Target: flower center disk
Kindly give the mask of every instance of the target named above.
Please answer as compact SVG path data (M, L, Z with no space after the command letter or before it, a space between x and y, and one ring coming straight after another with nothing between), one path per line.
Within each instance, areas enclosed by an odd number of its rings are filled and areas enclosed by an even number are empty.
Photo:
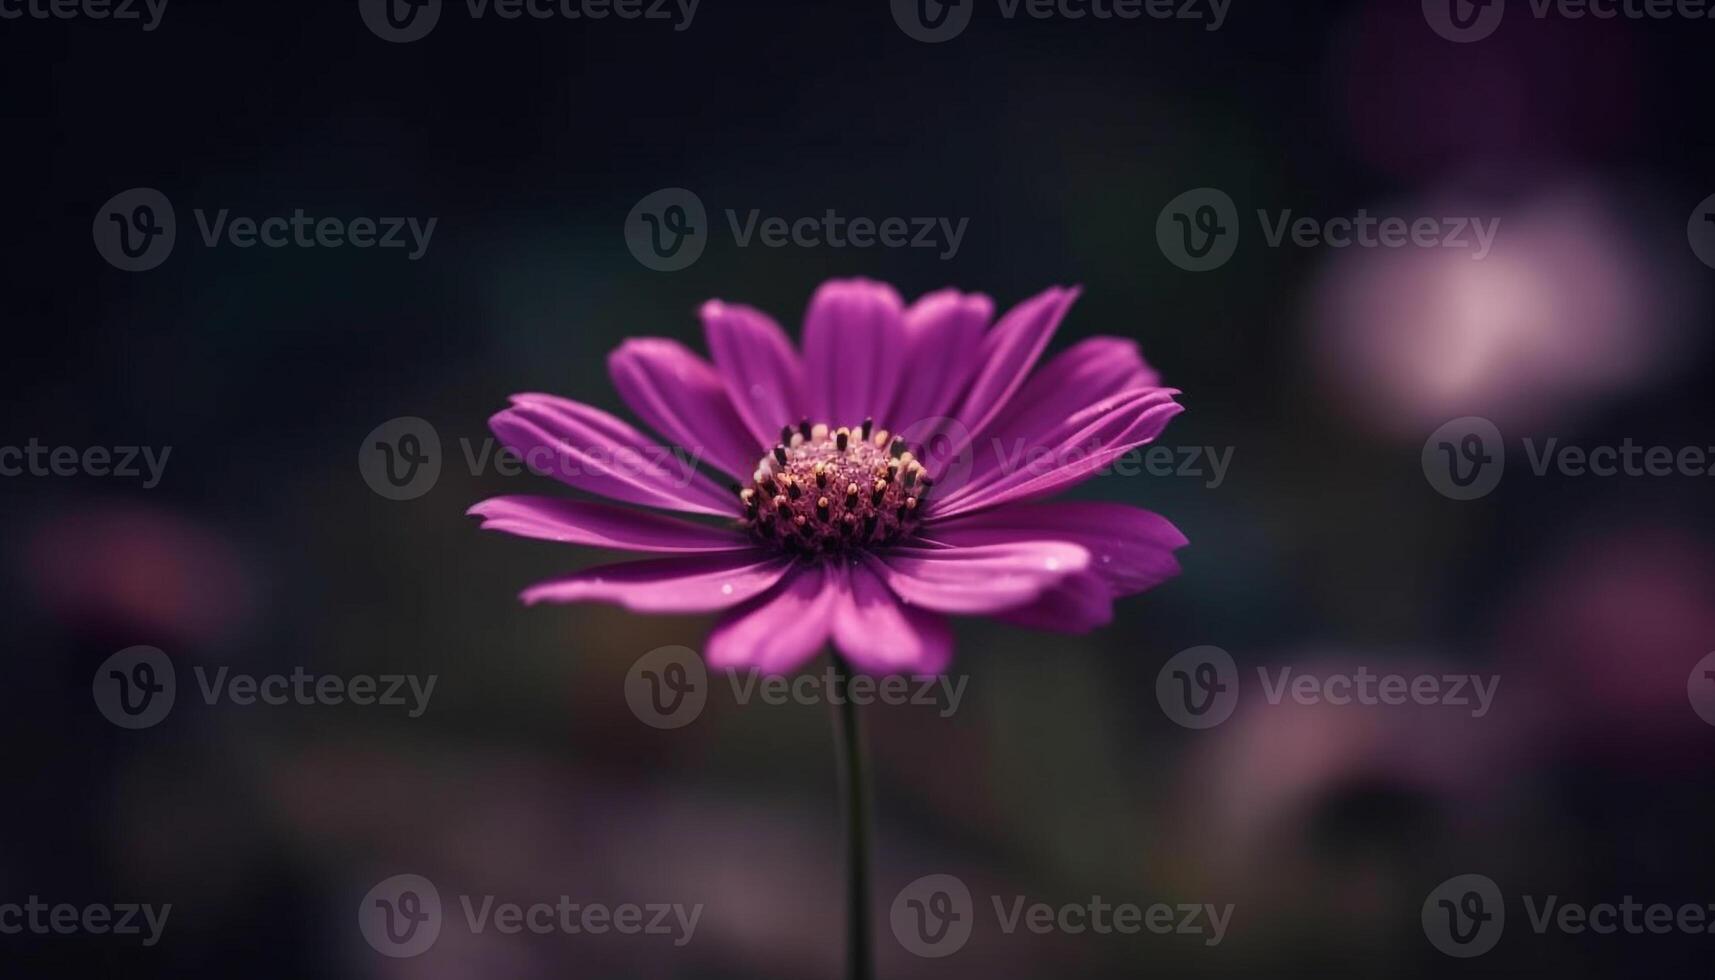
M805 421L782 430L780 442L759 462L750 487L738 488L744 508L744 523L758 539L794 553L837 553L885 544L905 537L917 526L923 502L933 482L920 461L906 449L903 441L866 419L860 426L834 428Z

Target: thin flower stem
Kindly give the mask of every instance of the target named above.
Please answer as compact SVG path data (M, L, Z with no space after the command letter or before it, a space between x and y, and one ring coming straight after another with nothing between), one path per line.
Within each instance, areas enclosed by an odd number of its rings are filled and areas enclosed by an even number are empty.
M832 654L834 668L841 682L838 689L844 693L835 709L836 740L843 783L847 853L847 930L848 980L873 980L870 874L871 850L868 775L858 709L849 696L851 677L850 668L838 654Z

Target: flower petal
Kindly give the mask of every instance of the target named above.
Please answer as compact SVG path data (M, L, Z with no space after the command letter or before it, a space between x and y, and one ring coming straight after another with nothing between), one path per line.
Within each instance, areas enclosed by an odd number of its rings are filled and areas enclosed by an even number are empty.
M1078 290L1055 287L1047 290L1009 310L984 337L977 354L980 368L956 413L965 430L962 439L946 447L946 454L953 457L964 450L966 443L980 435L1022 385L1078 294ZM931 457L931 463L939 463L939 458Z
M608 356L609 373L621 398L644 422L696 458L702 459L746 483L764 450L735 411L720 376L711 365L677 342L659 338L636 338L627 341Z
M595 601L615 603L633 611L679 613L706 612L730 608L773 587L792 565L790 559L751 548L747 551L656 559L600 566L560 579L544 582L526 589L521 596L525 603Z
M789 673L816 654L832 631L835 605L844 590L842 577L831 573L824 563L795 568L771 591L727 613L711 633L705 650L709 666L726 669L753 668L768 674Z
M984 333L993 317L993 301L987 296L945 289L921 297L903 312L904 348L901 380L893 407L886 412L885 423L901 433L949 414L978 365L977 353Z
M879 558L867 557L870 567L907 603L942 612L961 614L989 614L1031 603L1067 576L1087 570L1091 561L1087 550L1074 543L1050 540L1016 541L974 547L894 548Z
M1111 623L1113 618L1113 596L1106 584L1092 571L1071 576L1047 591L1033 603L999 614L998 619L1015 626L1067 634L1083 634Z
M865 673L927 675L940 674L951 660L952 633L944 617L904 605L869 565L855 564L846 569L850 585L840 593L833 621L833 641L849 662Z
M807 401L812 420L825 422L831 426L854 425L873 416L879 424L886 425L885 415L897 390L905 344L902 300L891 286L865 279L830 280L817 289L806 313L803 338Z
M736 529L689 522L655 513L593 502L550 497L517 495L492 498L470 508L466 514L482 518L481 528L527 537L595 547L644 552L691 553L746 550L751 542Z
M1159 375L1145 362L1135 341L1113 337L1095 337L1081 341L1052 359L1032 376L974 442L971 474L967 484L982 485L1010 459L1015 459L1032 448L1056 444L1083 411L1102 401L1132 390L1159 386Z
M803 397L803 370L799 356L781 328L769 316L749 307L712 300L704 304L700 311L710 352L735 409L760 448L773 445L782 426L798 421L807 410Z
M721 516L737 516L739 503L682 459L668 456L668 447L657 446L639 431L609 414L583 404L542 394L521 394L513 397L514 406L491 417L490 426L502 443L518 454L532 471L548 475L574 487L630 503Z
M967 483L932 504L931 517L943 519L1009 502L1045 496L1084 481L1120 455L1157 437L1170 419L1184 409L1172 400L1176 389L1148 388L1128 392L1098 404L1073 417L1062 430L1066 434L1056 443L1039 447L1047 451L1046 459L1030 453L1018 457L1019 466L980 482Z
M1115 596L1149 589L1175 576L1180 569L1173 552L1187 544L1186 538L1166 519L1151 512L1123 504L1095 502L1050 502L1006 505L950 519L929 522L919 533L922 538L951 547L980 547L1024 540L1058 540L1079 544L1093 556L1088 573L1098 576Z

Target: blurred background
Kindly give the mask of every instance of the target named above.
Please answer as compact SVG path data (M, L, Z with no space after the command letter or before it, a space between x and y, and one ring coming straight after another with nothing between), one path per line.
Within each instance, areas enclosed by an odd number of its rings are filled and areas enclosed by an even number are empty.
M711 296L760 306L792 329L822 279L861 273L913 295L951 284L1013 303L1057 282L1085 287L1054 348L1100 333L1135 338L1187 407L1162 443L1232 455L1225 475L1108 475L1077 492L1164 513L1190 538L1179 579L1119 605L1113 626L1073 638L958 620L958 711L907 705L865 709L875 778L877 950L882 977L1406 975L1682 975L1706 965L1715 934L1536 934L1521 902L1715 904L1715 710L1694 669L1715 646L1710 477L1533 474L1523 445L1715 447L1705 214L1715 181L1706 76L1715 20L1569 17L1514 0L1490 35L1452 41L1416 0L1291 5L1235 0L1222 19L1193 1L1187 19L1004 16L1002 4L966 0L967 27L941 44L917 40L889 4L703 0L691 20L504 18L449 1L429 34L402 42L367 24L356 3L173 3L155 25L80 16L0 18L5 354L3 447L171 447L159 478L21 473L0 478L8 805L0 809L0 902L172 904L160 942L93 934L0 934L0 974L24 977L838 977L844 940L839 794L827 705L741 703L719 677L694 723L666 731L641 722L623 696L634 661L665 644L699 648L713 617L646 617L603 606L521 607L520 588L610 556L479 532L463 511L493 493L561 493L553 482L481 464L488 418L513 391L552 391L620 412L603 359L625 336L660 335L703 346L695 309ZM459 895L518 902L703 904L695 938L476 934L455 911ZM194 212L437 219L426 250L205 246ZM1256 668L1324 676L1356 672L1498 677L1494 708L1268 703ZM1231 904L1226 936L1005 933L989 905L994 896L1052 904ZM204 704L194 670L235 674L435 675L428 707ZM738 245L726 210L770 216L932 216L969 224L958 250ZM1498 220L1493 250L1269 245L1256 212L1326 218L1370 215ZM894 895L927 874L954 874L976 896L971 940L945 960L915 957L889 929ZM366 892L402 872L433 880L449 913L436 944L415 958L381 956L357 927ZM1506 933L1481 957L1450 959L1425 935L1424 901L1448 878L1478 873L1506 895ZM1202 644L1228 651L1244 683L1232 718L1205 730L1177 725L1156 694L1168 658ZM688 188L708 207L706 249L678 272L649 269L627 248L627 214L661 188ZM137 731L109 722L91 692L108 657L139 644L163 650L178 672L172 713ZM1506 476L1480 499L1451 500L1425 472L1425 442L1444 422L1488 418L1506 439ZM1240 230L1230 261L1200 273L1176 265L1155 233L1170 200L1201 187L1232 198ZM439 435L442 467L431 489L404 501L373 491L357 462L377 426L420 417ZM172 253L147 271L124 271L98 250L107 201L153 187L177 213Z

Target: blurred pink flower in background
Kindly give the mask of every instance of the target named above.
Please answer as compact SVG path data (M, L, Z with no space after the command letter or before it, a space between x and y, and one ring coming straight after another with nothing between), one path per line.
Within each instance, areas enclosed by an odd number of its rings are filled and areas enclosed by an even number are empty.
M260 594L252 567L233 540L210 524L161 507L132 503L93 502L64 506L31 523L21 540L15 540L10 560L41 606L71 629L111 630L136 637L135 642L213 643L228 636L255 612Z
M1525 584L1509 603L1497 638L1508 676L1520 679L1515 688L1529 703L1552 749L1644 769L1703 772L1711 758L1711 731L1688 702L1687 685L1693 667L1715 647L1715 562L1707 545L1670 526L1634 525L1593 529L1562 547L1558 555L1521 578Z
M1479 261L1470 247L1350 248L1330 261L1312 303L1313 352L1332 386L1361 425L1416 438L1451 418L1480 414L1505 427L1538 425L1575 415L1584 401L1637 386L1673 365L1682 348L1679 290L1658 261L1635 244L1634 222L1625 219L1619 203L1589 188L1568 186L1500 208L1466 197L1430 197L1370 212L1393 215L1499 218L1492 251Z

